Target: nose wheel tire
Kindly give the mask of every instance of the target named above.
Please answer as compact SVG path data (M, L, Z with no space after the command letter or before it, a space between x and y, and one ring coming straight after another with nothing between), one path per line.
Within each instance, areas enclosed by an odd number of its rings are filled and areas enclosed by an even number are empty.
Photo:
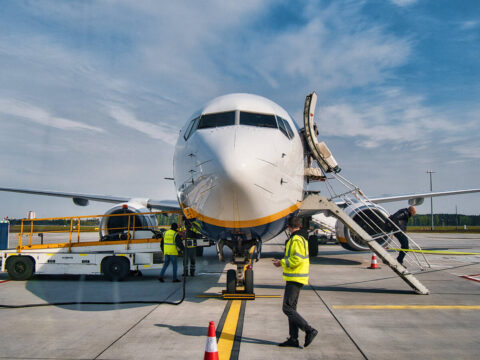
M245 292L251 294L255 293L254 292L254 280L253 271L252 269L248 269L246 270L245 271Z
M227 271L227 282L226 287L227 293L232 294L236 292L236 271L231 269Z

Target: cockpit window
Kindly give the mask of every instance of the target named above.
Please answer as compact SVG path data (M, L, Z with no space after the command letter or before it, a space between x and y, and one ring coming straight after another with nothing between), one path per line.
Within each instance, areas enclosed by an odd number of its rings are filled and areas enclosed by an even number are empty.
M187 140L189 140L188 139L195 128L195 125L197 121L198 121L200 117L199 117L192 119L186 130L184 134L184 139Z
M227 112L202 115L198 124L198 129L212 128L226 126L235 125L235 111L230 111L232 112Z
M288 132L287 131L285 127L285 125L283 119L277 116L277 120L279 128L284 135L288 138L289 138Z
M294 137L294 133L291 128L287 120L284 119L278 116L277 115L277 119L280 129L284 135L291 139Z
M245 125L261 127L274 128L278 128L276 120L274 115L260 114L256 113L242 112L240 114L240 125Z
M294 133L287 120L283 119L285 126L289 135L290 139L293 139L294 137Z

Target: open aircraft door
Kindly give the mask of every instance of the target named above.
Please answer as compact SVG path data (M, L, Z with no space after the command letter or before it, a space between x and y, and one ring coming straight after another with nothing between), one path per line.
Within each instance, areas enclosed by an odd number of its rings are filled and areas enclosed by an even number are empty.
M318 134L318 128L314 121L315 108L317 100L317 94L314 92L306 96L304 111L304 127L305 141L310 154L318 163L325 172L332 172L337 173L341 170L332 154L325 143L326 142L318 142L317 138Z

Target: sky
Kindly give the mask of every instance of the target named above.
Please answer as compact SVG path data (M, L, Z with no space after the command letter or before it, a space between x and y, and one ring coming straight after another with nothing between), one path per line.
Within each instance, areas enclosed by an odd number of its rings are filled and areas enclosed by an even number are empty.
M243 92L264 96L284 107L301 127L305 96L315 90L318 96L316 119L320 131L319 138L327 143L342 169L341 174L373 197L429 191L429 170L433 170L433 191L480 188L480 7L476 0L456 2L439 0L306 1L259 0L149 1L106 0L86 1L0 1L0 186L161 199L175 199L174 183L163 178L172 176L173 153L178 131L196 110L215 97L228 93ZM86 208L74 206L71 200L27 195L0 193L0 217L24 217L30 209L40 217L103 214L110 206L96 202ZM434 200L434 212L480 214L480 193ZM385 206L391 211L407 205L403 202ZM428 199L417 212L430 213Z

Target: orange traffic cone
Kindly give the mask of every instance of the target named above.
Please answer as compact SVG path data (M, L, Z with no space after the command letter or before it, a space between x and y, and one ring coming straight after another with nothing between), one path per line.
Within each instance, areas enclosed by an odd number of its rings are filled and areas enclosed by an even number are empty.
M208 331L206 346L205 351L204 360L217 360L219 359L218 354L216 337L215 330L215 326L213 321L210 321Z
M370 265L369 269L376 269L380 268L378 266L376 255L375 253L372 253L371 263L371 267Z

